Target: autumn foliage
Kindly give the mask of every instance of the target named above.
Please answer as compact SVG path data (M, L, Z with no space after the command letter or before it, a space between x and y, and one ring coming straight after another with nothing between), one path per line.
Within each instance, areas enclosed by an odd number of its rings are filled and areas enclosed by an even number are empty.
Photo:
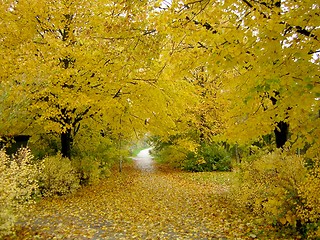
M319 183L319 166L315 165L311 169L307 169L305 160L300 157L277 151L277 152L267 154L257 160L243 163L233 186L230 197L232 204L248 211L248 214L254 214L256 221L272 225L277 225L280 227L290 227L297 230L306 237L313 238L319 237L319 225L320 215L319 202L320 198L316 189Z
M0 180L1 184L0 189L0 237L6 234L10 233L19 216L24 212L26 205L34 202L34 197L38 194L39 184L38 180L40 172L39 166L35 165L33 162L33 157L29 149L21 149L14 155L12 159L2 150L0 152Z
M230 212L237 208L248 218L247 209L256 216L259 223L281 229L285 228L298 232L302 237L319 238L319 177L320 95L319 66L320 32L319 3L310 0L292 1L231 0L227 1L199 0L155 0L127 1L105 0L98 1L80 0L0 0L0 137L22 134L32 136L29 143L40 165L31 164L34 160L29 150L22 150L11 159L1 150L0 181L5 183L0 187L1 228L8 231L13 223L16 209L33 197L38 188L42 196L50 197L74 193L82 185L99 184L100 180L110 175L113 163L121 163L134 141L151 136L153 152L160 161L169 163L177 168L196 172L221 170L228 171L234 181L223 192L232 203L222 211ZM41 168L41 174L36 173Z
M69 194L75 192L80 186L80 180L79 175L69 159L62 157L60 153L57 155L44 158L41 162L43 166L41 172L39 179L39 188L41 193L44 197L55 196L59 196Z

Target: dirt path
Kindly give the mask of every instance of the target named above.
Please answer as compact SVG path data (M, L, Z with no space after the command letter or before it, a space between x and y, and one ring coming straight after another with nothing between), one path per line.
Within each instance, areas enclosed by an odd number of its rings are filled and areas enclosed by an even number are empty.
M233 226L227 221L228 217L223 207L214 200L217 188L213 186L199 183L185 179L183 173L164 168L160 169L155 167L151 158L145 152L134 159L135 165L126 165L121 174L117 174L95 186L85 187L73 196L42 201L30 210L30 214L25 219L23 225L27 225L37 233L39 239L238 239L247 239L241 234L246 226L240 222Z
M153 158L150 154L150 150L153 148L147 148L149 149L145 149L139 152L136 157L133 158L137 167L138 168L143 172L154 172L155 168L153 160Z

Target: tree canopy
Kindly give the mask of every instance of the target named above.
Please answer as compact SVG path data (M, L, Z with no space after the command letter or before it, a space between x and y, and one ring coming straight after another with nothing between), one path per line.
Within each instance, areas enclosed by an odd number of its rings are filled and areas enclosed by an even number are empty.
M17 214L25 215L26 222L20 221L18 225L24 233L24 225L36 224L37 237L41 237L41 231L53 231L46 227L51 210L64 210L51 219L55 223L70 211L74 212L72 226L78 234L100 234L104 236L155 236L170 237L175 236L254 238L280 236L300 239L320 237L320 200L319 196L320 172L320 68L320 3L310 0L92 0L0 0L0 147L0 170L0 219L0 237L4 231L11 231ZM154 157L181 169L194 172L230 171L227 175L184 173L162 165L155 165L154 171L141 172L130 163L123 168L126 174L110 176L114 162L118 160L121 173L124 156L151 142ZM45 200L28 217L20 206L40 198L71 193L81 186L98 183L69 198L57 198ZM14 155L9 156L19 145L19 139L25 143L31 135L31 150L23 148ZM166 215L171 206L177 215L168 219ZM138 157L135 161L151 163L151 159ZM57 225L63 231L63 221ZM69 214L65 223L71 223ZM154 169L149 166L141 171ZM65 235L72 238L72 231ZM86 225L96 229L82 228ZM47 203L50 209L43 208Z
M319 118L319 13L319 5L313 2L305 1L298 3L291 1L217 1L204 0L177 2L173 3L171 8L173 20L167 25L176 39L172 44L178 57L182 59L187 56L183 66L178 63L178 72L175 76L182 78L192 73L198 68L204 69L204 74L210 77L210 84L218 88L206 97L205 105L207 109L218 109L207 111L206 116L213 117L220 122L212 124L222 130L221 134L216 134L216 127L208 128L218 139L232 142L245 143L254 141L269 133L289 130L280 128L284 126L289 127L291 143L295 143L295 147L302 148L307 142L315 147L319 134L318 130ZM206 92L210 92L210 87L205 85ZM204 93L199 94L202 98Z
M163 79L160 75L163 67L160 62L160 52L163 40L161 35L155 34L152 18L153 5L144 1L94 1L45 1L41 2L31 0L18 2L2 1L3 20L1 22L1 35L2 47L9 59L3 56L1 60L2 70L1 82L12 87L3 90L3 95L11 95L5 99L20 109L14 112L16 118L26 111L43 131L60 135L63 155L70 157L72 141L81 127L86 125L95 126L96 131L108 132L116 136L120 134L128 137L134 133L138 134L140 130L145 130L149 124L156 122L160 124L173 124L171 117L175 110L174 104L179 95L179 83L170 79ZM27 99L23 107L15 100L17 92ZM7 122L2 131L12 128L12 122ZM8 111L12 114L12 109L3 109ZM18 125L25 123L20 120ZM12 132L20 130L16 128Z
M301 149L307 143L316 145L319 134L319 45L319 4L307 0L297 3L293 1L249 1L245 0L219 1L202 0L198 1L173 1L166 4L162 1L90 1L82 0L36 1L32 0L16 1L1 0L0 38L2 55L0 60L1 98L3 103L1 107L1 134L14 134L34 130L60 135L63 155L70 156L71 147L78 132L89 128L109 136L127 138L147 132L163 136L197 129L199 137L210 141L214 138L239 144L253 141L273 132L289 130L291 142Z

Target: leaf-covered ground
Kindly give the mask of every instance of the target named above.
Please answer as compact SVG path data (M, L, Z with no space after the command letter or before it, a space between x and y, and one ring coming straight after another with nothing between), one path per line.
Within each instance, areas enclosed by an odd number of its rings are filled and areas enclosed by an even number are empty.
M30 209L28 214L19 226L18 239L247 239L260 238L261 232L257 227L244 221L241 217L232 213L225 204L219 202L216 197L226 191L226 185L228 174L214 173L207 174L197 173L184 173L164 167L150 168L143 167L132 164L126 164L122 173L118 173L94 186L85 187L72 196L43 200Z

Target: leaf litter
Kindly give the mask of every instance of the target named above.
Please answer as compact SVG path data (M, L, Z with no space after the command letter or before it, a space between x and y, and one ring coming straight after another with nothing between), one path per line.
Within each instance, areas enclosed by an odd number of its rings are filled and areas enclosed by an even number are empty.
M222 202L214 198L226 189L226 185L218 182L200 181L197 173L186 173L163 166L157 168L153 171L144 171L138 168L133 164L127 164L121 173L115 173L110 178L103 180L96 185L84 187L75 194L64 197L44 199L29 209L27 213L17 227L18 233L14 239L251 239L255 238L258 230L239 216L235 216L229 208Z

